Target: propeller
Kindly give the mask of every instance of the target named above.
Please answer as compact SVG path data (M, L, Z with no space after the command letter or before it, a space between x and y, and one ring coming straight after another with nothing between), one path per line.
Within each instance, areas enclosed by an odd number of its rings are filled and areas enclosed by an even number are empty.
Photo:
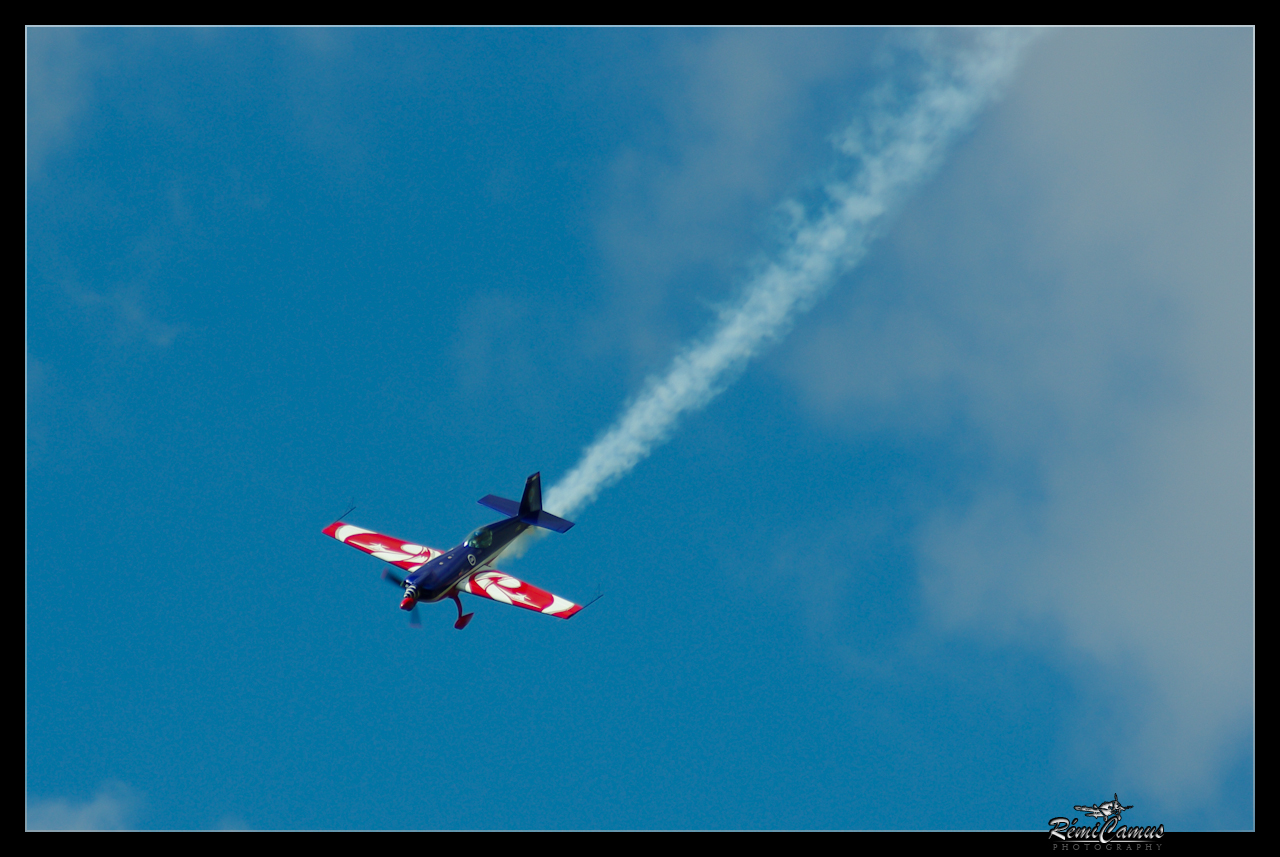
M415 602L409 612L409 623L411 627L417 628L421 628L422 624L417 602ZM397 586L403 590L405 587L405 581L387 570L383 570L382 575L382 579Z

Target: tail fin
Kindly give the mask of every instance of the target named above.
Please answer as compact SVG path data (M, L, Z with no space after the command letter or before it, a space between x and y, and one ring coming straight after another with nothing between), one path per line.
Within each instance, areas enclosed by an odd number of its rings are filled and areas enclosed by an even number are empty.
M540 483L540 473L536 473L528 477L519 507L517 517L524 523L558 532L564 534L574 523L542 511L542 501Z
M528 477L519 508L518 516L523 519L527 514L542 512L542 503L540 483L540 471Z

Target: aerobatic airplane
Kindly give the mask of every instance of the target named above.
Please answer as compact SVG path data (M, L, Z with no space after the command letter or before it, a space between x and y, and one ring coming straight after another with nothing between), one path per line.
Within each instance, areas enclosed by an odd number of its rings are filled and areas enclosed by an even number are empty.
M581 611L581 606L523 582L490 566L500 553L532 525L564 534L574 523L542 511L540 473L535 473L527 479L520 503L489 494L477 502L508 517L477 529L461 544L447 552L412 543L339 521L330 524L323 532L339 541L387 562L408 573L403 578L384 570L383 577L401 587L405 593L400 608L410 612L411 625L420 625L417 608L419 602L433 603L449 597L456 603L459 614L454 627L462 630L475 614L463 614L459 593L468 593L566 619Z

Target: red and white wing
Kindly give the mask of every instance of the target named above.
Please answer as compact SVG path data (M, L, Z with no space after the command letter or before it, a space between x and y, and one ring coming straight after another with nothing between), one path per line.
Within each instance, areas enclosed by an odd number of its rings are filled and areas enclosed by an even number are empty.
M456 586L459 591L488 598L492 600L567 619L583 608L579 605L519 580L504 572L492 568L471 574Z
M398 567L407 572L413 572L430 560L439 556L444 552L338 521L326 527L323 532L341 542Z

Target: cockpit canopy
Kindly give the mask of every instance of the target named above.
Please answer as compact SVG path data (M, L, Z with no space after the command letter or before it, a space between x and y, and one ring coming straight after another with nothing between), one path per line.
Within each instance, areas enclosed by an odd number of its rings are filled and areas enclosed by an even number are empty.
M468 537L465 544L469 547L481 550L488 548L492 544L493 538L493 533L488 527L481 527L472 532Z

